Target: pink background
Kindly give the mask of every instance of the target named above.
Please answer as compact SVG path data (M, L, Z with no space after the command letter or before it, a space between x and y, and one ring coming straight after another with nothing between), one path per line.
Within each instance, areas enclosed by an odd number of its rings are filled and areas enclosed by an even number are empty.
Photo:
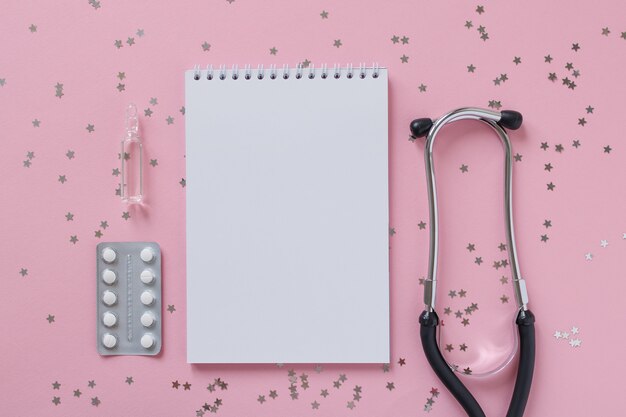
M417 318L422 309L422 290L418 280L427 272L428 219L422 141L409 142L407 125L414 117L433 117L458 106L504 106L524 113L524 128L511 134L514 150L522 159L515 163L515 211L520 262L537 320L537 365L527 416L623 416L625 290L623 261L626 251L624 113L626 49L625 10L622 2L540 1L513 2L317 1L106 1L56 2L4 0L0 17L0 170L1 278L0 415L18 416L195 416L204 403L222 402L217 414L232 416L352 415L357 416L460 416L464 413L427 366L419 342ZM381 365L336 365L234 366L190 366L185 362L184 161L183 71L197 64L296 64L308 59L316 64L378 62L390 70L390 133L392 362L386 373ZM442 224L439 308L463 309L473 301L480 306L465 327L453 316L444 316L444 337L456 346L450 358L465 366L476 365L478 352L512 347L508 338L514 303L500 301L512 291L498 280L511 272L492 264L507 257L497 246L505 240L501 207L501 149L495 136L478 124L465 123L446 129L436 147ZM163 250L164 305L174 305L175 312L164 311L164 349L159 357L100 357L95 349L94 248L99 241L155 240ZM155 167L146 163L146 206L127 209L116 196L119 141L123 134L123 110L130 101L139 106L147 160L156 159ZM512 370L490 379L464 378L490 416L505 414L512 388ZM290 398L290 369L297 375L298 399ZM217 377L228 384L227 389L206 390ZM468 296L451 298L448 291L465 289ZM174 381L191 384L188 390L171 388ZM556 331L570 333L567 339L553 337ZM575 89L562 84L565 77L575 82ZM55 96L57 82L63 85L62 97ZM458 345L464 343L469 347L465 357ZM481 40L481 25L490 38ZM340 388L332 386L344 374Z

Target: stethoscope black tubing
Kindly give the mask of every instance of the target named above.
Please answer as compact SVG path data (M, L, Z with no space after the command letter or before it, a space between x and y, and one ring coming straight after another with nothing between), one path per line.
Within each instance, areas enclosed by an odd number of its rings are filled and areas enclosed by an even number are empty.
M529 310L526 310L522 316L521 311L516 321L518 328L520 339L520 356L516 381L512 397L506 417L522 417L529 397L534 371L536 347L535 340L535 315Z
M424 311L420 317L420 335L424 351L428 361L434 371L441 381L464 409L469 417L486 417L484 412L472 394L457 377L443 357L438 346L436 332L439 321L438 317L434 311ZM512 397L506 417L522 417L528 400L534 371L535 353L535 346L534 315L528 310L519 314L516 321L520 338L520 357L515 385Z

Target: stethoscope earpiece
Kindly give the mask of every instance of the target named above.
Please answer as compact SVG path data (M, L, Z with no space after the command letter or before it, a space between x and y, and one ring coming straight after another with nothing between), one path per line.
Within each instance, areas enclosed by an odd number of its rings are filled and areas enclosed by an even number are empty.
M510 110L505 110L501 112L501 117L498 122L502 127L513 130L518 130L521 126L523 121L523 117L521 113L516 111Z
M412 138L424 137L428 134L433 124L432 119L428 118L419 118L421 119L416 119L411 122L410 126L410 130Z

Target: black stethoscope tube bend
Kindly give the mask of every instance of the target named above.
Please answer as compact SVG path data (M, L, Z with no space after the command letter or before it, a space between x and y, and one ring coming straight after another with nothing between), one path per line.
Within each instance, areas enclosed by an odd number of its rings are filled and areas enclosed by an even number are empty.
M478 402L452 370L443 357L439 349L436 335L439 319L434 311L430 312L424 311L420 317L420 335L426 358L434 371L442 382L464 409L469 417L487 417ZM528 400L533 376L535 357L535 341L534 316L530 310L526 310L524 316L518 315L516 322L518 328L520 344L518 371L512 397L506 417L522 417Z

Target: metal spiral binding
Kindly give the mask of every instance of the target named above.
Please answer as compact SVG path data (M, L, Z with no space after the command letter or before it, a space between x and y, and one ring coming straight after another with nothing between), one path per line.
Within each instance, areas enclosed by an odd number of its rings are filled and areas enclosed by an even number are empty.
M365 63L360 63L356 72L353 64L349 63L344 66L335 63L330 71L327 64L323 64L317 67L312 64L305 67L300 62L295 68L291 68L288 64L284 64L280 70L275 64L271 64L267 70L260 63L255 71L249 64L245 65L242 71L243 76L243 80L250 80L255 77L260 80L266 78L266 71L268 79L275 80L281 78L286 80L292 77L292 72L295 72L295 79L313 79L317 77L319 72L320 78L325 79L331 76L335 79L339 79L344 76L349 79L355 78L356 73L359 79L364 79L368 77L378 78L381 68L378 63L373 63L371 67L367 67ZM218 70L214 72L213 65L207 65L205 79L210 81L216 78L219 80L226 80L229 71L225 65L220 65ZM234 63L230 70L230 78L237 81L240 77L240 71L238 65ZM203 71L199 65L195 65L193 69L193 74L194 80L201 80Z
M326 79L328 75L328 71L327 64L322 64L321 69L321 77L322 79Z

